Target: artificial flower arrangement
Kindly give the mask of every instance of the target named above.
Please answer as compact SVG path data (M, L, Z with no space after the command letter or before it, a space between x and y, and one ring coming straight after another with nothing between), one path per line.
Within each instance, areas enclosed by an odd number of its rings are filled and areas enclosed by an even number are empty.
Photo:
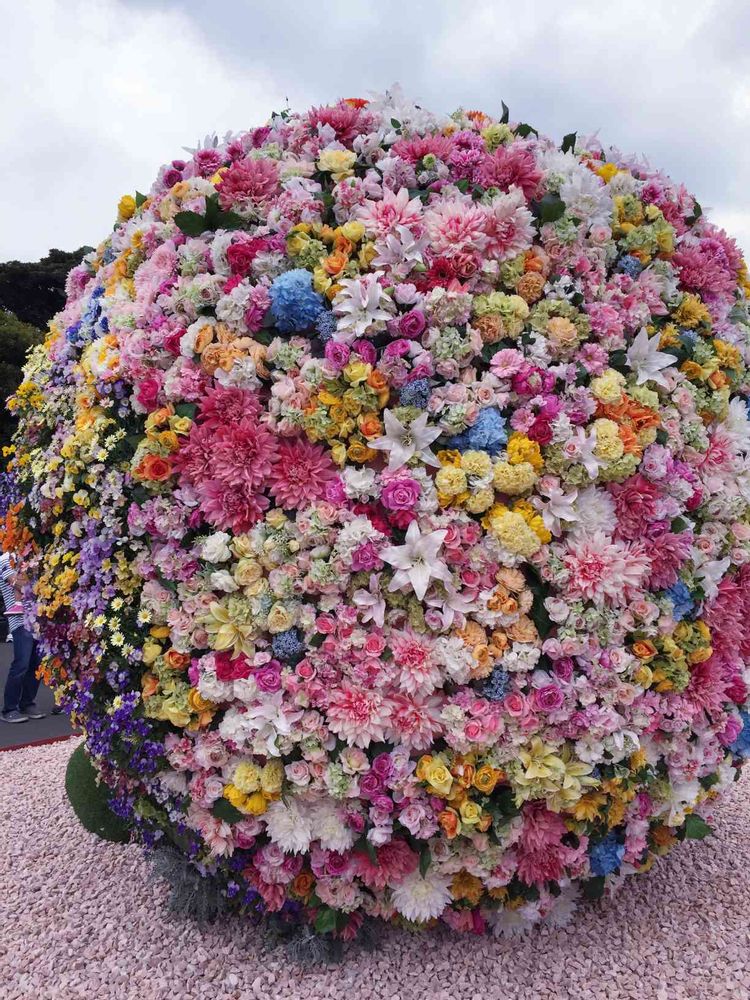
M230 907L276 924L349 940L370 920L500 933L567 919L580 895L596 898L627 874L644 871L679 840L707 834L714 802L750 754L750 473L748 272L734 241L705 218L691 194L640 160L571 133L559 146L527 125L475 111L436 117L395 92L272 117L266 125L206 143L164 166L148 194L122 198L114 232L69 275L67 304L31 356L13 406L21 421L11 465L26 497L16 518L35 540L24 556L49 676L61 702L86 733L87 748L117 812L148 846L171 843Z

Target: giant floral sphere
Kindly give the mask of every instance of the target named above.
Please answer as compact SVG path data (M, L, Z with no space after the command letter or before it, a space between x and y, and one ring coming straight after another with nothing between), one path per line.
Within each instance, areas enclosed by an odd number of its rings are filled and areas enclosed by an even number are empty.
M114 231L69 276L67 304L31 357L14 403L22 420L12 464L27 497L16 519L33 538L23 554L50 679L86 735L89 751L120 813L148 845L173 844L236 911L348 939L371 917L425 926L441 919L457 930L507 930L566 918L580 893L594 898L629 873L645 870L678 840L707 834L714 802L750 753L750 475L748 274L735 242L705 219L691 194L642 161L571 134L560 146L526 126L473 111L434 116L396 94L273 116L265 126L206 144L162 168L148 195L122 198Z

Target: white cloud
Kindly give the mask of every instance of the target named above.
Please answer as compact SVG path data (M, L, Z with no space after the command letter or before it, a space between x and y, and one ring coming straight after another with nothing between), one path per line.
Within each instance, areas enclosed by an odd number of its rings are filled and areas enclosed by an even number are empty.
M229 67L204 39L192 21L179 13L167 10L134 12L114 0L92 3L35 0L29 4L17 4L5 22L4 58L0 64L0 89L5 96L0 114L7 174L0 188L0 259L35 259L54 246L66 249L99 242L113 222L120 194L149 187L160 165L210 131L221 131L249 122L265 120L269 110L283 102L283 94L263 69Z
M693 191L713 220L724 226L750 253L750 202L745 187L750 171L750 73L744 42L750 29L750 10L742 0L667 2L663 0L631 0L626 4L604 4L590 0L539 0L525 5L512 0L476 0L468 6L449 0L325 0L313 5L300 0L235 0L224 7L195 0L38 0L16 5L5 23L7 58L0 67L2 92L15 95L0 109L7 179L0 187L0 258L36 258L52 246L67 248L100 240L112 220L120 194L149 186L159 166L210 130L245 129L261 122L288 97L295 108L383 89L396 79L427 106L448 112L460 104L496 112L504 98L514 116L558 137L575 129L582 135L599 130L603 141L643 154Z

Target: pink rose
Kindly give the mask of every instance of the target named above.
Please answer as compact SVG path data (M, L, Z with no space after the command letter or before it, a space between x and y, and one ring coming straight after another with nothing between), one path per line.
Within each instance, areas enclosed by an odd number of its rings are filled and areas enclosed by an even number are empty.
M421 493L421 486L417 481L411 478L400 478L392 480L385 485L381 494L381 503L387 510L410 510L416 505Z
M540 711L548 713L559 710L562 706L564 701L564 697L560 688L552 683L535 690L533 696L534 708Z

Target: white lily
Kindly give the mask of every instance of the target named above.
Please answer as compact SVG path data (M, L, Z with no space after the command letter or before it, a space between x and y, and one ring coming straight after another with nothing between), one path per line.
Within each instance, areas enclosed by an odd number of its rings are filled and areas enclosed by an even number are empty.
M396 417L392 410L385 410L383 415L386 433L369 444L371 448L389 452L388 470L394 470L404 465L416 455L427 465L438 467L440 464L428 446L441 435L441 429L428 425L428 413L423 413L409 424L405 425Z
M667 387L668 383L662 372L675 366L676 360L674 355L659 351L659 336L650 337L645 327L642 327L626 352L627 365L636 373L636 384L640 385L648 381L652 381L659 385Z
M423 535L420 530L417 521L412 521L407 530L404 545L386 547L381 553L381 558L397 570L389 586L389 591L395 591L409 585L419 600L423 600L432 579L439 579L448 584L452 584L452 577L446 563L436 557L448 532L444 529L436 530Z
M580 519L573 505L578 497L578 492L575 488L569 493L565 492L558 484L540 487L540 492L545 499L540 496L533 496L532 503L541 514L546 528L558 537L563 531L562 522L575 522Z

